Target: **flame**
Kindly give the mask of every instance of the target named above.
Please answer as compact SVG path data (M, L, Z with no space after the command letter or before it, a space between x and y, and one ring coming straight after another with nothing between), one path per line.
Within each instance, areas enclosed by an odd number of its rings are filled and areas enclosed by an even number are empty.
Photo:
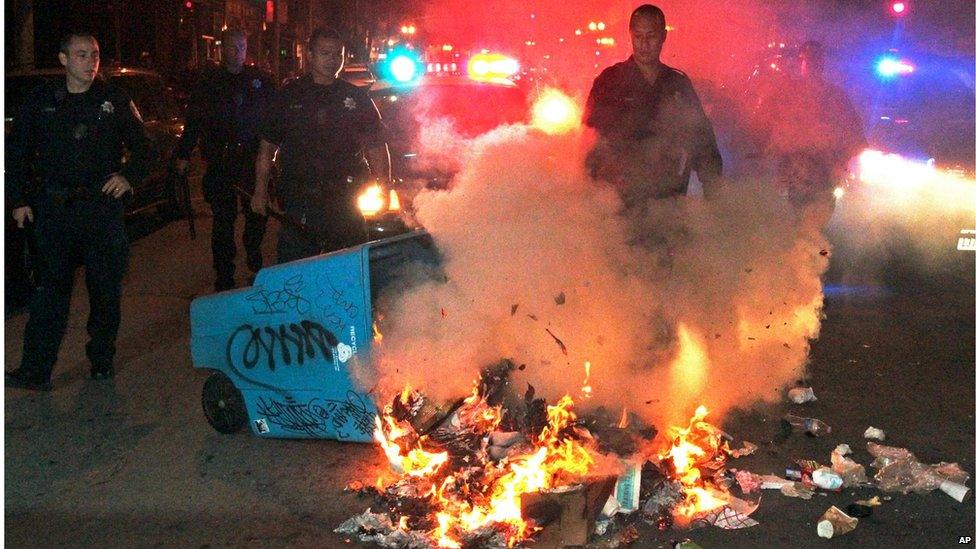
M394 419L389 416L384 416L387 426L385 430L380 420L376 417L374 433L374 439L379 443L392 467L398 474L405 474L416 477L424 477L434 474L441 466L447 462L449 457L447 452L435 453L427 452L422 448L421 440L417 440L417 446L409 451L406 455L402 455L403 449L395 441L408 433L406 429L400 427Z
M589 384L591 365L590 361L585 361L584 366L585 372L585 376L581 390L582 398L592 398L592 388Z
M570 484L586 475L595 461L582 444L566 435L576 418L573 399L566 394L555 405L547 406L547 424L540 433L531 451L502 459L498 464L486 459L476 482L450 475L439 481L432 480L448 460L448 454L426 452L421 445L425 437L411 437L408 424L401 425L387 413L381 421L377 419L374 437L383 450L394 471L404 476L431 481L429 490L423 487L434 506L437 526L427 534L440 547L460 547L460 535L491 524L503 526L510 547L524 540L539 529L521 517L521 495ZM456 413L460 426L486 436L497 428L502 416L502 408L488 404L475 388ZM412 447L406 454L398 441L412 441Z
M374 321L372 325L373 335L373 339L376 344L381 344L383 340L383 335L380 331L377 322Z
M406 385L401 393L400 398L400 403L405 406L409 405L409 401L411 390L410 386Z
M709 362L704 339L684 323L679 323L677 327L678 345L678 352L670 367L669 397L674 401L676 409L681 409L684 404L699 397L705 385ZM678 418L670 418L666 423L672 423Z
M723 450L727 450L727 444L722 439L721 431L703 420L710 413L704 405L699 405L686 428L669 427L667 438L671 444L659 457L662 461L670 459L676 479L681 483L686 497L672 512L677 522L685 525L700 514L720 508L728 504L728 500L723 498L721 493L704 486L699 465L712 460L720 461L724 459Z
M629 424L629 415L626 406L622 411L620 420L618 424L618 428L622 429L626 429Z

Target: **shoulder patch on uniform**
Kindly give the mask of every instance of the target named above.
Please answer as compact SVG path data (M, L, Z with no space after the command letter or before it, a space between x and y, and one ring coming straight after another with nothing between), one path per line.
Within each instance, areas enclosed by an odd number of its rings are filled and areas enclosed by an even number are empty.
M134 101L130 100L129 105L131 111L134 117L141 123L143 122L143 118L142 118L141 114L135 104Z
M343 103L344 107L349 110L353 110L357 108L357 104L355 100L351 97L347 96L344 100Z
M114 104L110 101L107 100L102 103L100 107L101 111L107 113L111 114L114 113Z
M253 79L251 84L252 88L256 89L260 89L262 87L262 83L261 79L258 78L254 78L256 79Z

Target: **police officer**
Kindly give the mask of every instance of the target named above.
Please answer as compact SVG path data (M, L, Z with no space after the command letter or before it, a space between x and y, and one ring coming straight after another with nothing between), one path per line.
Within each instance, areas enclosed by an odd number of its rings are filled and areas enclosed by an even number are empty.
M52 389L50 378L66 328L74 271L79 264L84 265L90 304L87 351L93 379L106 379L114 376L115 341L120 321L120 298L122 278L127 265L128 243L124 226L123 196L132 191L131 183L147 175L149 160L148 142L140 116L127 94L116 86L96 78L99 67L99 44L90 33L73 33L61 42L59 60L66 70L66 79L44 85L31 92L15 121L7 146L6 197L18 227L33 221L37 253L38 287L31 302L21 367L5 376L5 386L45 391ZM123 146L128 152L128 161L123 164Z
M390 175L389 153L385 140L385 130L377 110L365 91L337 78L344 64L345 50L340 36L332 29L315 29L309 38L308 49L309 72L283 87L267 117L261 132L261 146L256 165L257 179L251 208L264 215L270 205L267 184L272 161L277 150L281 176L277 197L285 214L295 224L283 224L279 233L277 256L279 263L290 261L362 243L366 240L365 223L356 201L366 171L383 183L388 183Z
M215 291L223 291L234 287L236 245L234 225L240 208L237 186L250 193L254 185L254 161L259 147L258 124L274 93L274 84L270 76L253 67L244 64L247 50L247 36L241 29L228 29L222 34L221 49L222 55L221 66L206 73L191 95L187 111L186 127L177 149L175 167L178 173L185 175L193 148L200 140L202 156L207 165L203 181L204 198L210 205L213 213L212 246L213 265L216 272ZM245 202L243 240L248 268L255 273L263 266L260 246L264 236L267 218L252 211Z
M712 195L720 183L722 160L716 144L714 132L689 79L683 72L661 63L660 56L666 36L665 16L659 7L644 4L632 13L629 26L634 54L625 61L607 68L595 79L586 104L584 122L597 131L597 140L587 159L587 165L592 176L605 180L617 186L627 209L641 208L648 200L683 195L687 192L691 170L695 170L707 197Z
M856 109L845 92L839 87L829 82L825 75L826 48L820 42L808 41L801 45L799 52L799 74L783 80L777 88L761 100L755 114L760 144L766 155L767 160L774 164L777 182L785 190L789 201L800 218L813 223L816 228L823 228L831 217L835 203L833 190L844 178L848 161L867 145L863 127Z

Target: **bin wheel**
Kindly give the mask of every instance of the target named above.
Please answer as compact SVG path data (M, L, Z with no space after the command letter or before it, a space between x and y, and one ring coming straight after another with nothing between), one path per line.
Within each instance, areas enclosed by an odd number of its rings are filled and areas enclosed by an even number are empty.
M233 434L239 432L246 425L248 418L243 398L240 392L229 378L221 372L214 372L206 379L202 392L202 404L203 410L210 425L218 432L224 434Z

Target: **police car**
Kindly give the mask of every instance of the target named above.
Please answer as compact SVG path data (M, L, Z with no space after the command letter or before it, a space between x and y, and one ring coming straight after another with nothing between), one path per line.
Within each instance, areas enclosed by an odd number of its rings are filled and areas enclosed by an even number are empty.
M420 147L421 129L442 123L462 138L472 138L503 125L528 122L530 115L529 101L524 90L505 77L518 69L516 64L507 57L494 54L483 54L472 57L465 72L459 71L457 65L426 66L410 54L390 54L381 68L381 77L369 86L369 94L376 105L389 131L389 144L394 189L368 188L360 198L360 207L368 221L371 237L387 236L405 230L401 213L409 208L412 197L423 188L445 188L459 168L458 159L425 157Z

